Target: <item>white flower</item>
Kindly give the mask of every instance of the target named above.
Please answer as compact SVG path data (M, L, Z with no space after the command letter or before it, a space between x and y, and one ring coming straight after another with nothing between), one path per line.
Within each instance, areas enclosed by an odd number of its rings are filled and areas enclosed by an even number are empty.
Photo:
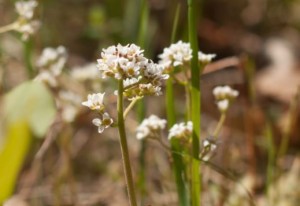
M144 72L144 76L149 80L150 80L153 85L161 86L163 81L169 78L169 76L170 75L162 73L164 72L164 67L162 65L158 64L156 64L151 61L147 64L145 69Z
M79 81L84 81L97 79L99 76L99 72L97 68L97 65L93 63L91 63L80 67L76 67L72 69L71 74L70 72L71 77Z
M160 60L161 59L159 63L165 67L169 67L172 66L176 67L177 66L182 65L186 62L188 62L191 60L192 56L192 51L190 45L190 43L185 43L181 41L176 42L178 43L172 44L171 45L171 46L167 48L164 48L163 53L159 55Z
M37 6L38 5L37 1L33 0L29 0L31 1L19 1L15 3L15 7L18 14L22 17L28 20L32 19L33 18L34 10Z
M200 51L198 51L198 60L203 63L206 64L211 62L213 58L217 57L216 56L216 54L206 54Z
M143 139L149 137L157 137L157 136L161 130L165 128L167 121L158 117L154 115L152 115L148 118L143 120L143 121L138 127L136 131L137 133L137 139Z
M33 20L34 13L34 9L36 8L38 4L37 1L33 0L29 0L31 1L19 1L15 3L16 10L19 15L19 17L15 24L14 30L18 31L18 32L22 33L22 40L24 40L24 41L28 39L30 35L32 35L37 31L40 26L40 22L37 20Z
M102 78L108 77L112 77L116 79L137 78L140 73L140 70L146 65L148 61L143 55L143 51L137 46L133 44L129 44L125 46L119 44L116 46L111 46L103 50L101 54L101 58L97 60L99 69L102 73Z
M221 100L217 102L217 106L220 112L226 112L228 110L229 104L229 100L227 99L223 99L225 100Z
M42 82L50 86L51 87L57 87L57 81L55 77L54 78L53 74L47 71L44 71L40 73L35 77L35 79L33 80L37 81Z
M28 40L29 36L33 35L38 30L40 26L40 22L37 20L32 20L34 21L22 22L18 22L18 24L16 26L15 30L21 33L22 33L22 40L24 41Z
M96 126L98 127L98 132L101 133L107 128L111 126L113 122L113 120L109 115L108 113L104 113L102 116L102 119L96 118L92 120L92 123Z
M78 108L76 106L69 104L67 105L65 105L62 110L62 118L65 122L69 122L69 123L74 121L75 118L78 113Z
M60 91L58 94L59 100L58 98L57 103L58 107L62 109L61 113L62 119L66 122L70 122L74 121L75 118L78 113L79 109L78 105L82 100L80 96L73 92L69 91Z
M214 88L213 90L213 94L217 100L228 99L232 99L236 98L239 94L239 92L226 85L227 86L219 86Z
M60 74L66 62L67 58L67 54L66 49L62 46L60 46L56 48L45 48L42 53L42 54L38 60L36 65L42 68L47 69L53 73L56 76Z
M103 102L105 93L98 93L96 94L89 94L88 96L88 100L84 102L82 102L82 105L89 107L92 110L99 110L100 112L104 110L104 106Z
M129 86L133 85L139 82L142 78L140 75L138 78L128 78L124 80L123 79L123 84L125 88Z
M193 125L191 121L186 122L188 123L184 123L174 124L173 126L169 131L168 139L170 140L170 139L175 137L176 138L187 138L191 136L192 135Z
M217 148L217 144L214 142L210 140L206 139L203 142L203 150L201 151L200 158L205 161L208 161L212 156L214 152Z

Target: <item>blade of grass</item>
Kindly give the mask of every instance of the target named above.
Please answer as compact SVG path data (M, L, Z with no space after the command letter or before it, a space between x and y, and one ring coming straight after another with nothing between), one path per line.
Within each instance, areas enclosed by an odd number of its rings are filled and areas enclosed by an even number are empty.
M146 166L147 168L146 161L146 153L147 145L145 140L141 140L141 146L139 154L139 161L140 169L138 179L138 184L140 192L141 200L141 205L144 205L146 195L147 191L146 186L146 170L147 172ZM148 2L145 0L140 0L141 10L140 8L140 13L139 30L137 40L138 38L138 45L145 49L146 45L146 41L147 29L149 14ZM145 107L145 100L144 98L137 102L137 106L138 122L142 122L145 117L146 110Z
M274 169L275 161L275 148L273 140L273 134L270 122L267 122L267 123L265 127L265 135L267 139L267 148L268 156L267 171L266 190L267 198L268 196L269 205L273 205L271 201L270 194L270 188L271 184L274 179L274 175L275 173Z
M288 123L283 133L283 135L278 152L278 158L284 156L288 148L289 144L289 137L291 134L292 130L295 125L296 118L297 114L297 111L300 100L300 86L299 86L295 96L294 97L291 102L288 115L289 115L288 122Z
M32 78L34 76L34 72L31 60L32 52L32 48L33 44L32 39L28 39L26 42L25 40L23 44L24 50L23 48L24 52L24 59L26 67L28 78Z
M177 139L172 139L171 144L171 150L176 152L172 153L173 165L173 170L175 177L176 184L179 203L180 206L184 206L188 205L188 196L187 187L186 187L184 178L185 166L183 162L182 155L181 157L178 153L183 150L181 149L179 142L175 140ZM165 99L167 113L168 127L171 128L176 122L176 113L175 106L174 101L175 103L173 84L173 80L171 77L167 80L166 89L166 101ZM178 20L180 15L181 5L178 3L175 13L171 37L171 43L174 43L176 35L176 33L178 25Z
M196 161L199 155L200 145L200 120L201 122L200 116L201 112L200 107L200 100L201 96L200 91L200 77L201 71L199 67L198 58L198 49L197 32L196 9L196 5L195 0L188 0L188 21L189 41L191 45L192 50L191 71L191 82L192 86L191 91L191 119L193 123L192 146L192 156L194 157L192 161L191 180L191 196L192 206L196 206L200 205L201 193L201 182L200 165L199 161Z

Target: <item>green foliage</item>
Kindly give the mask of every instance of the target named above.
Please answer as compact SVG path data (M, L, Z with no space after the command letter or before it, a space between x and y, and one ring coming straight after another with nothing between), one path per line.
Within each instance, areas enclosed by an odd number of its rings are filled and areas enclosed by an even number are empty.
M19 121L9 125L7 129L7 134L5 138L5 142L0 149L0 163L1 167L0 174L0 205L12 194L19 173L29 148L32 137L29 128L28 124L24 121Z
M0 174L0 204L12 194L19 174L33 138L33 134L40 137L44 136L47 130L53 121L55 116L55 111L54 102L50 93L42 83L31 81L23 83L15 88L7 94L4 99L4 107L5 133L2 144L0 146L0 163L1 167Z
M45 86L41 83L32 81L29 81L22 84L15 88L5 96L4 105L4 115L6 119L8 125L13 123L22 121L26 122L34 134L41 137L45 134L48 128L54 120L56 110L55 109L54 102L52 97L50 93Z

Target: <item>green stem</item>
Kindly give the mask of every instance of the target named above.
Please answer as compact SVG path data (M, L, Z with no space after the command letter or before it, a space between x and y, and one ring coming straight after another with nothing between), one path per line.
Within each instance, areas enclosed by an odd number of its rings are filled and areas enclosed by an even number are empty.
M221 115L221 116L215 129L213 133L213 137L217 138L217 136L218 136L223 125L225 121L226 117L226 113L224 111Z
M198 49L196 16L196 8L194 0L188 0L188 17L189 37L189 41L191 45L192 50L191 71L191 81L192 85L191 92L191 117L193 124L192 147L192 154L193 158L192 162L191 181L191 192L192 206L199 206L201 197L201 181L200 166L200 162L196 160L199 156L200 148L200 130L201 126L200 121L201 109L200 101L201 97L200 88L200 77L201 71L199 67L198 60Z
M3 33L10 31L15 29L17 24L16 23L15 21L14 23L6 25L7 26L0 27L0 34Z
M295 124L295 123L297 112L298 107L300 99L300 87L299 85L297 92L290 105L288 116L288 122L283 132L283 135L278 152L278 155L277 155L279 158L283 156L286 152L288 148L289 144L289 137L291 134L293 127Z
M35 75L34 74L33 68L31 60L32 52L32 41L33 40L29 39L23 43L24 51L24 59L26 67L27 73L29 78L31 78Z
M188 204L188 195L187 188L185 182L184 176L185 176L185 167L182 156L180 155L182 150L182 149L177 139L172 138L171 143L171 148L172 152L173 166L172 168L175 176L177 191L179 203L180 206L187 206ZM167 113L168 127L171 128L176 122L176 118L175 101L173 85L174 81L176 82L175 76L174 75L170 75L170 77L167 81L166 86L166 107ZM172 43L176 40L175 39L178 23L178 21L180 13L180 4L178 3L175 14L173 25L171 41Z
M127 188L129 199L130 205L133 206L137 206L135 193L132 175L130 162L126 136L124 120L123 107L123 81L119 79L118 88L118 99L117 103L118 121L118 125L120 141L121 150L123 163L124 170Z
M141 99L142 98L136 97L138 98L133 99L129 105L127 107L124 112L124 116L123 114L124 118L125 119L129 112L137 102L137 101Z
M275 170L274 172L275 158L275 150L273 140L273 135L271 126L269 122L267 122L267 124L265 128L265 135L267 139L268 145L267 147L268 151L268 159L267 172L266 191L269 203L269 205L273 205L270 196L270 187L272 182L274 178Z
M138 33L138 38L137 36L139 46L140 46L145 49L147 46L148 40L147 42L148 33L147 35L148 28L149 10L148 6L148 2L145 0L139 0L140 4L140 19L138 27L139 28ZM141 142L141 147L139 153L139 161L140 169L139 173L138 184L139 186L141 199L140 204L142 205L146 204L144 203L147 191L146 186L146 170L147 172L146 155L147 143L144 139ZM142 100L138 102L137 106L138 122L142 122L145 117L145 99L142 99Z

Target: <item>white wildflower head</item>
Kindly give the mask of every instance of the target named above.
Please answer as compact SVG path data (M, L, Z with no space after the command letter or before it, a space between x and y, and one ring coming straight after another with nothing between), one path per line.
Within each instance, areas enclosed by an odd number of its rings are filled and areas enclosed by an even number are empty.
M16 26L16 31L20 32L22 35L22 37L21 37L23 41L25 41L38 30L40 26L40 22L36 20L32 20L34 21L26 22L28 23L18 24L17 28Z
M37 6L38 5L37 1L33 0L29 0L31 1L19 1L15 3L15 6L16 10L20 17L22 17L26 19L32 19L34 14L34 10Z
M108 128L109 127L113 124L113 120L109 115L108 113L105 113L101 115L101 118L97 118L93 119L92 123L96 126L98 127L98 132L101 133L105 130L104 129Z
M37 62L37 66L45 70L49 70L53 75L58 76L62 71L62 70L65 65L67 58L67 53L65 47L61 46L60 46L56 48L45 48L42 53L42 54L38 60Z
M136 77L140 74L140 70L145 67L148 61L144 56L143 51L137 46L133 44L129 44L125 46L119 44L116 46L111 46L103 50L101 54L101 58L97 60L98 62L98 67L102 74L102 78L108 77L112 77L116 79L124 79Z
M15 28L14 29L22 34L22 40L26 40L37 31L40 26L40 22L38 20L34 20L34 11L38 4L37 1L33 0L29 0L31 1L19 1L15 3L16 10L19 15L19 17L15 24Z
M212 60L212 59L216 57L216 54L206 54L200 51L198 51L198 58L199 62L203 63L204 64L210 63Z
M239 92L238 91L233 89L229 86L225 85L227 86L218 86L213 89L213 94L217 100L228 99L235 99L239 94Z
M239 95L239 92L236 90L235 90L228 86L218 86L213 89L213 94L215 97L218 108L221 112L225 112L227 111L229 107L231 102Z
M190 61L192 57L192 51L190 45L190 43L185 43L181 41L176 42L178 43L171 44L171 46L167 48L164 48L163 53L159 55L160 61L159 63L165 67L166 68L174 67L178 66Z
M143 120L143 121L138 127L136 131L137 133L137 139L153 138L158 137L159 137L161 130L165 128L167 122L163 119L161 119L154 115L152 115L148 118Z
M92 110L98 110L99 112L103 112L105 107L103 103L104 99L104 97L105 93L97 93L95 94L89 94L88 96L88 100L84 102L82 102L82 105L89 107Z
M217 101L217 106L219 110L219 111L224 112L226 112L228 110L229 106L229 100L227 99L222 99L224 100Z
M164 68L160 65L154 63L150 60L144 57L143 51L137 45L131 44L124 46L120 45L108 47L107 49L103 49L100 60L98 58L98 67L102 74L103 78L107 77L111 77L123 81L124 91L123 90L124 96L130 100L136 98L142 97L146 95L161 95L161 88L163 81L170 77L166 74L163 74Z
M73 122L77 115L79 111L79 106L78 106L82 100L81 96L75 93L70 91L65 91L63 90L58 93L57 105L61 110L61 115L62 119L66 122Z
M168 139L177 138L182 139L189 138L192 134L193 129L193 125L191 121L186 122L188 123L184 123L174 124L173 126L169 131Z
M99 72L96 65L97 64L91 63L80 67L77 67L73 68L70 74L72 78L78 81L84 82L85 81L90 80L94 80L99 78Z
M47 71L43 71L37 75L34 80L40 82L42 82L50 87L54 88L57 87L58 84L56 79L53 74Z
M205 161L207 161L213 156L214 152L217 148L217 144L213 140L209 139L205 139L203 142L203 145L202 150L200 154L200 158Z

